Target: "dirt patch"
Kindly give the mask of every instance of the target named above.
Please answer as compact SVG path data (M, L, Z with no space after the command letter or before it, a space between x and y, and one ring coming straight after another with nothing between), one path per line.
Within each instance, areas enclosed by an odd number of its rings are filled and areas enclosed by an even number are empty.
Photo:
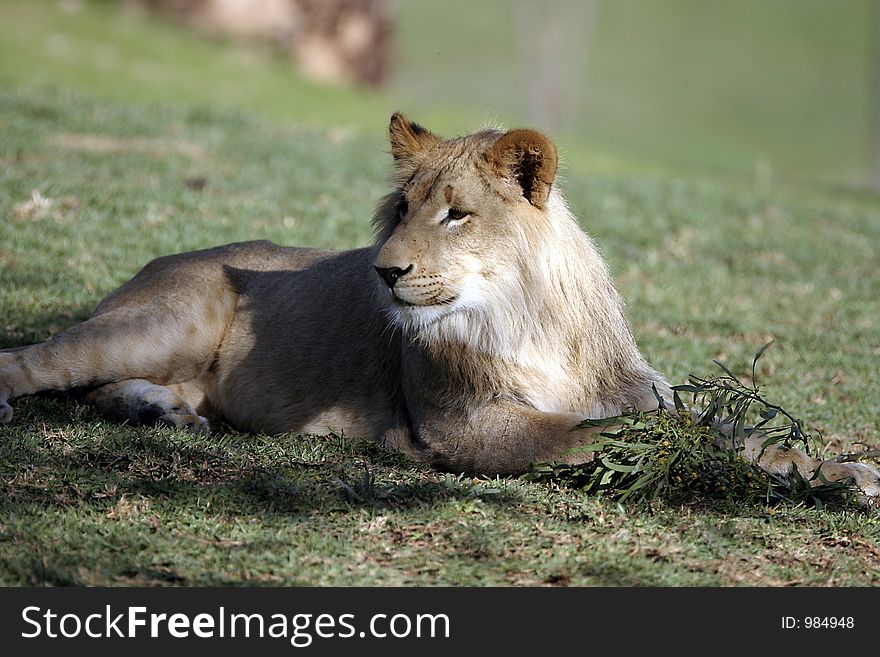
M720 559L701 561L689 561L684 564L686 568L692 572L703 572L718 575L727 585L754 586L782 586L791 583L774 576L769 575L765 571L770 565L769 561L761 555L756 555L749 557L732 555Z
M56 221L62 221L71 217L81 207L78 199L69 196L57 198L44 197L39 190L32 190L30 198L15 204L10 210L10 218L18 222L38 222L46 218L50 218Z
M194 159L203 159L207 157L207 152L201 146L179 139L136 137L138 138L127 138L96 134L80 133L62 133L54 135L51 139L51 144L64 149L109 154L137 153L162 157L172 155L179 155Z
M131 498L123 494L115 505L108 510L104 515L109 519L119 521L133 519L143 515L149 511L150 503L148 499L142 497L136 498Z

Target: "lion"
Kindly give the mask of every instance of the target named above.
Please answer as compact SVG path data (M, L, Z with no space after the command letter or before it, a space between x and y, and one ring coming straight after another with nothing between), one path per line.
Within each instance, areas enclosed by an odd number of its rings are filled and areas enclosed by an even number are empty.
M590 441L601 428L581 426L583 420L658 410L658 397L673 398L669 383L643 358L627 322L623 302L594 243L569 210L556 182L557 154L551 139L533 129L484 130L448 141L396 112L388 127L394 164L393 189L379 204L374 216L376 239L371 246L339 252L279 246L265 241L239 243L158 258L104 299L86 321L46 341L0 353L0 423L12 420L11 398L49 390L86 389L85 400L109 418L137 425L161 424L207 432L209 416L241 430L269 433L326 434L336 432L375 440L441 470L490 475L525 473L535 463L583 460L571 450ZM865 464L818 461L800 450L764 444L757 433L747 440L742 455L771 473L788 474L795 468L807 479L854 480L866 501L880 497L880 474Z

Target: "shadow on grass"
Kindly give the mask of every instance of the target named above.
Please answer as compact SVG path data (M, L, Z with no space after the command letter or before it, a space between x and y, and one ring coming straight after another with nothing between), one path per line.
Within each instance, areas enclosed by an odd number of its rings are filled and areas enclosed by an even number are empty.
M300 555L338 549L339 533L355 531L370 518L400 511L411 517L442 515L443 505L478 499L491 505L517 505L517 495L422 468L373 444L336 437L256 436L221 431L207 438L164 429L134 428L100 422L92 409L57 398L22 399L12 426L0 427L0 579L10 584L53 585L313 584L300 568L279 571L281 579L259 580L261 554L285 554L296 544Z
M25 419L1 431L7 433L0 448L0 514L15 514L18 508L81 506L102 511L122 497L149 498L169 508L198 510L210 505L213 515L298 516L317 511L342 511L362 508L397 509L423 508L453 500L471 499L477 496L492 504L514 504L520 501L514 493L505 490L482 494L486 489L467 480L441 475L371 443L338 437L254 436L232 432L203 437L167 430L128 427L95 422L93 411L59 398L44 398L29 402L21 411ZM58 421L51 416L63 413L66 407L82 418L82 424Z
M0 327L0 351L24 347L47 339L56 333L88 319L95 308L77 304L63 304L55 308L50 312L23 312L16 309L7 312ZM7 281L7 276L16 277L16 271L2 271L5 285L21 290L25 289L25 283L18 283L12 278Z

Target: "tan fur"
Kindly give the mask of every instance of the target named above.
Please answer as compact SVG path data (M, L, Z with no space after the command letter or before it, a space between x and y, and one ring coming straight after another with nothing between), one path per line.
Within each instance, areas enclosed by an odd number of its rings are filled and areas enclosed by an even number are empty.
M333 431L376 439L421 461L456 471L493 474L520 473L537 461L571 460L570 449L589 440L594 429L574 429L582 419L613 416L632 409L655 410L657 403L652 387L669 400L670 386L642 358L625 319L622 302L590 237L581 230L554 184L557 150L546 136L531 130L486 131L447 141L395 113L390 124L391 149L395 162L394 190L381 202L374 219L378 239L372 246L342 253L286 248L265 242L242 243L157 259L101 303L91 319L44 343L0 354L0 422L12 419L7 399L43 390L91 386L87 399L107 415L135 423L158 422L206 431L205 416L215 416L247 431L325 433ZM762 449L748 442L744 456L771 471L786 472L795 466L808 478L818 468L831 479L854 478L867 497L880 495L880 478L869 466L821 463L796 450Z

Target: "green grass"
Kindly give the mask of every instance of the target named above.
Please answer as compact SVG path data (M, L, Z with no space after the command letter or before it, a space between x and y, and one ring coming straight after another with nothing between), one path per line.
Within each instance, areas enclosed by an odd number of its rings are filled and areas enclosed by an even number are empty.
M65 12L52 0L5 0L0 8L0 84L65 85L105 97L144 101L172 101L218 107L246 108L280 119L296 118L297 123L331 121L338 124L369 125L373 116L383 121L390 111L385 100L378 95L330 88L306 82L292 75L289 60L262 47L241 45L230 49L220 42L194 38L190 31L166 21L123 10L120 3L108 0L79 3L77 11Z
M591 1L592 11L584 0L545 1L518 32L516 14L524 4L503 0L432 2L415 0L402 5L400 42L402 61L395 90L412 106L431 108L451 102L472 108L474 113L533 122L538 115L528 104L529 76L563 75L562 97L571 102L552 129L565 135L574 162L588 154L614 168L649 162L692 169L810 177L852 184L866 182L872 120L871 81L876 22L870 0L601 0ZM552 15L563 16L551 72L528 64L535 51L520 44L539 40L553 26Z
M58 398L17 399L14 424L0 429L0 584L452 584L689 585L754 584L880 584L880 517L841 509L817 510L729 501L624 506L555 484L516 479L469 479L435 473L367 443L334 437L252 436L221 429L209 437L107 424L88 408ZM362 133L275 123L244 113L181 104L117 103L66 91L5 89L0 98L0 347L26 344L87 316L99 299L155 255L243 239L268 238L284 243L347 248L367 242L371 207L385 190L390 164L382 131ZM674 381L712 372L711 358L720 358L740 376L747 376L755 350L772 336L778 342L760 361L770 396L823 432L833 451L849 449L857 438L877 447L880 325L878 321L880 206L874 199L799 188L775 189L708 180L567 172L563 184L573 208L606 254L628 304L635 334L647 357ZM24 206L34 189L57 202L40 214ZM190 189L186 180L206 177L204 190Z
M880 203L875 197L775 183L780 176L718 178L670 173L646 175L644 161L687 163L714 170L752 170L757 152L781 173L853 182L864 168L868 107L859 81L867 77L866 0L826 3L750 2L742 16L724 3L653 2L601 2L603 28L583 86L608 92L584 105L577 122L554 134L565 158L561 183L572 206L609 260L642 351L674 382L717 372L710 360L717 357L747 381L753 354L771 338L777 342L759 362L767 394L820 433L827 453L851 451L856 441L880 445L880 271ZM371 444L338 438L250 436L220 429L209 437L107 424L90 409L61 398L15 399L16 419L0 431L0 584L526 584L575 585L880 584L880 518L875 514L718 500L624 506L549 482L459 478L418 467ZM504 67L511 57L510 25L494 2L468 3L468 24L453 24L454 6L401 2L401 67L392 92L384 96L321 87L291 76L287 63L264 50L205 41L161 20L134 20L113 2L86 2L78 13L62 14L54 1L5 0L0 12L0 348L37 341L87 316L99 300L154 256L242 239L268 238L284 243L347 249L369 241L372 206L385 191L390 165L384 131L390 110L400 108L448 135L478 126L487 113L513 124L527 117L517 81ZM34 190L53 203L42 210L26 205Z
M564 160L578 170L623 172L665 169L729 172L762 178L809 178L856 186L868 180L873 117L871 90L875 35L871 0L662 0L594 0L595 13L577 9L581 0L553 0L545 13L566 12L559 65L571 105L556 125L538 125L562 138ZM397 61L389 91L380 94L333 89L304 81L293 74L288 60L266 48L194 38L191 32L168 21L124 11L116 0L83 0L78 11L64 12L58 0L4 0L0 5L0 85L64 85L116 100L176 102L253 111L289 124L346 125L370 135L382 131L392 110L405 109L449 135L468 132L488 120L536 125L528 100L529 83L519 67L528 62L530 50L517 46L516 3L502 0L432 2L416 0L398 3ZM592 19L595 29L588 38L583 32Z

